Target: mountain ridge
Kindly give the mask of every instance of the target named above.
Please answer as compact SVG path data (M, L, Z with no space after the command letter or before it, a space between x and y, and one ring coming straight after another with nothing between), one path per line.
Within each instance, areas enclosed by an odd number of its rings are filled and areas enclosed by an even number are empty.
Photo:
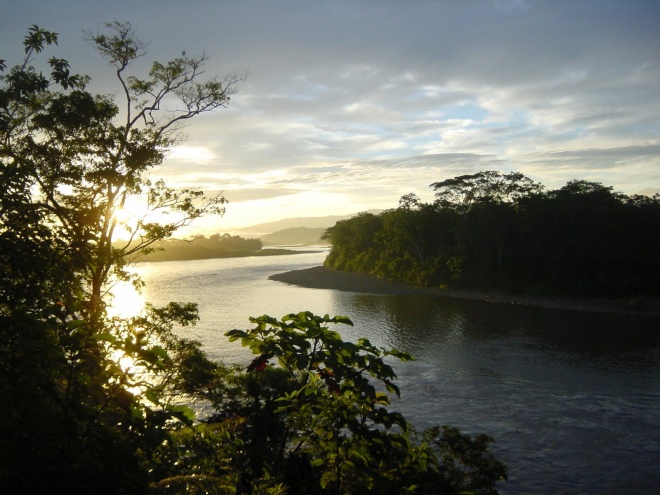
M256 234L264 235L269 234L283 230L300 227L313 229L318 228L327 228L332 227L337 221L349 219L356 216L361 212L345 215L334 215L318 217L297 217L287 218L275 221L252 225L247 227L237 228L236 232ZM376 214L384 210L368 210L365 212Z

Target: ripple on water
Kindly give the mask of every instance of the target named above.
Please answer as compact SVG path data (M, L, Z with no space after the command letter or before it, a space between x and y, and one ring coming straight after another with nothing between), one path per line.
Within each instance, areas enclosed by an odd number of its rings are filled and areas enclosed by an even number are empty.
M485 432L496 439L493 452L510 466L510 482L497 486L501 494L583 494L587 495L656 493L660 482L660 327L658 322L612 316L548 310L419 296L377 296L325 290L309 290L267 280L269 274L321 264L322 255L300 255L284 257L152 264L146 297L156 303L182 299L200 302L201 323L191 332L202 341L212 357L248 363L249 357L238 345L228 345L223 333L230 328L248 328L247 317L268 314L278 316L302 310L351 316L356 326L339 329L345 339L368 338L376 345L395 347L413 354L418 360L405 363L393 361L402 398L394 398L392 407L403 412L419 429L438 424L451 424L470 434Z

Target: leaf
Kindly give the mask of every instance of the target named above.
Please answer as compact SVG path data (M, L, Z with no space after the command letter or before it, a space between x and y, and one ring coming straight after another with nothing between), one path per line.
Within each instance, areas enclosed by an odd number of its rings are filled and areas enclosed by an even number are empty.
M320 482L321 488L324 489L331 483L337 480L336 474L332 471L326 471L321 477Z
M354 324L350 318L346 316L335 316L331 321L335 323L340 323L350 325L350 326L354 326Z
M242 330L236 329L229 331L225 333L225 337L226 335L231 343L232 342L240 338L243 338L247 336L246 332Z
M167 360L169 359L169 355L166 349L161 346L153 346L148 350L152 353L163 360Z
M132 403L131 406L131 417L134 419L144 420L145 418L145 414L144 407L137 403Z
M88 321L81 319L74 319L76 320L71 320L66 322L66 324L67 328L73 329L77 329L86 325Z
M159 405L159 397L157 393L153 388L150 388L145 391L144 396L145 398L155 405Z
M195 419L195 415L193 410L186 406L182 405L174 405L172 406L168 406L167 410L173 416L187 424L191 423Z
M103 332L94 335L93 338L100 341L104 341L113 344L117 344L118 340L115 336L108 332Z

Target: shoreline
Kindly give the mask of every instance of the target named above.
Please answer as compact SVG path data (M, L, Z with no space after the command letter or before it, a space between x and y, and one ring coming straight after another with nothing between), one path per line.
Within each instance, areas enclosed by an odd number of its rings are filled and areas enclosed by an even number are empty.
M401 282L390 281L373 276L351 272L340 272L320 266L286 272L269 276L270 280L276 281L311 289L330 289L364 294L387 295L409 295L420 294L504 304L510 304L552 309L606 313L622 315L647 316L660 318L660 300L655 299L646 301L644 309L636 310L625 308L623 301L612 299L585 299L511 294L497 291L484 292L412 286Z

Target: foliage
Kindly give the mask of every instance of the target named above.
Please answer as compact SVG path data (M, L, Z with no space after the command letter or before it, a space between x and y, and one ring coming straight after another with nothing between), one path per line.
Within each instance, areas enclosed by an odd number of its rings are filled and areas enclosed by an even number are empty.
M57 41L57 35L33 25L24 41L24 60L7 71L7 62L0 61L0 340L0 439L0 485L11 493L123 494L164 493L401 493L457 493L466 489L491 488L504 474L502 465L490 462L486 442L455 435L441 437L463 449L451 451L423 440L417 443L406 419L389 409L389 393L399 394L388 358L411 359L406 353L378 348L366 340L345 343L329 324L351 324L350 319L301 313L279 320L266 316L252 319L255 329L228 333L258 354L248 372L209 361L198 342L179 337L177 328L195 324L198 317L195 304L173 302L163 307L148 306L137 316L120 316L109 311L109 296L115 284L129 282L140 288L141 282L130 275L127 265L203 214L223 212L224 199L192 190L175 191L161 181L148 179L146 174L163 161L165 151L179 142L182 124L200 114L227 105L243 75L231 72L225 79L203 78L205 57L182 55L166 63L154 62L146 78L128 73L133 62L145 55L144 46L129 23L106 24L107 33L88 34L90 40L114 70L120 89L119 98L89 93L90 78L72 73L66 60L51 58L44 69L36 66L39 54ZM168 222L157 223L146 214L124 221L120 215L132 195L143 195L152 211L169 212ZM367 228L355 230L359 244L376 249L380 217L364 216L358 220ZM206 399L216 413L200 423L186 405L195 399ZM462 472L451 463L465 460L475 469ZM129 237L121 243L113 242L121 226ZM448 452L447 461L440 461L437 452ZM279 366L267 366L267 359L277 359ZM223 237L212 242L236 242Z
M149 308L140 317L123 319L109 315L106 296L116 282L131 280L125 263L205 213L222 213L223 197L205 198L201 191L175 191L160 181L150 181L145 174L162 162L165 152L180 140L181 124L201 113L226 106L242 75L234 72L224 79L202 79L205 57L181 56L165 64L155 62L146 79L127 74L132 62L146 54L130 24L111 23L106 34L90 35L90 40L113 67L121 90L118 98L88 92L89 78L72 73L68 61L51 57L43 67L36 66L41 53L58 41L58 35L33 25L24 41L24 60L11 68L3 61L0 65L0 296L0 389L2 396L0 475L3 487L29 493L144 493L150 478L144 464L176 424L188 424L192 418L187 410L171 401L190 373L186 364L199 364L199 344L175 337L173 327L193 323L197 317L194 305L172 304L164 308ZM144 216L124 225L132 241L119 247L111 243L122 221L118 215L131 195L144 195L151 209L172 214L166 223L156 223Z
M259 386L242 388L244 395L241 401L227 391L214 395L214 403L222 418L250 418L245 424L253 428L266 421L268 432L251 437L249 427L239 436L246 451L254 450L254 442L268 441L260 446L268 452L256 468L266 471L272 477L281 476L290 493L458 493L470 487L477 493L494 493L495 482L506 478L506 468L487 453L488 447L481 437L474 441L455 430L429 432L427 438L434 438L439 448L434 449L427 440L416 442L412 428L401 414L389 410L389 393L399 394L399 389L393 382L396 376L387 359L411 360L411 356L398 350L377 348L366 339L350 342L344 341L338 332L329 328L330 324L353 324L347 317L318 316L308 312L286 315L280 320L267 316L250 319L256 326L250 330L234 330L226 333L231 341L239 340L257 356L244 375L244 380L255 381ZM475 471L459 475L457 466L466 461ZM266 365L275 359L277 366ZM452 452L447 445L458 447ZM483 477L474 482L475 474Z
M543 188L541 184L535 183L530 179L518 172L503 175L495 171L485 171L472 175L465 175L430 184L436 193L437 203L442 206L448 206L457 210L462 213L469 213L473 206L483 203L513 203L522 197L541 192Z
M365 212L361 213L349 220L343 220L336 223L334 227L330 228L323 239L331 241L333 246L327 261L331 266L338 265L347 270L360 271L360 267L370 266L375 262L374 251L377 246L375 234L382 229L380 216Z
M382 213L339 222L325 233L333 246L325 265L331 268L366 273L419 285L477 289L499 289L536 293L590 296L633 297L641 295L657 295L660 264L654 253L660 249L660 232L656 227L660 219L660 196L627 196L599 183L573 180L560 189L549 191L519 173L504 174L488 171L445 180L431 184L436 193L436 201L427 205L413 195L403 196L399 207Z
M490 437L481 433L474 438L461 434L457 428L446 426L441 428L433 427L424 432L425 441L436 447L439 455L443 477L453 487L458 490L464 490L471 493L487 495L494 495L498 492L493 488L497 482L507 478L507 470L505 465L495 459L493 455L488 452L489 446L494 440Z
M142 257L140 261L159 261L205 259L237 256L241 255L252 254L262 249L262 242L258 239L247 239L227 234L214 234L207 238L201 235L192 238L188 240L172 239L167 239L156 242L150 247L154 250Z

